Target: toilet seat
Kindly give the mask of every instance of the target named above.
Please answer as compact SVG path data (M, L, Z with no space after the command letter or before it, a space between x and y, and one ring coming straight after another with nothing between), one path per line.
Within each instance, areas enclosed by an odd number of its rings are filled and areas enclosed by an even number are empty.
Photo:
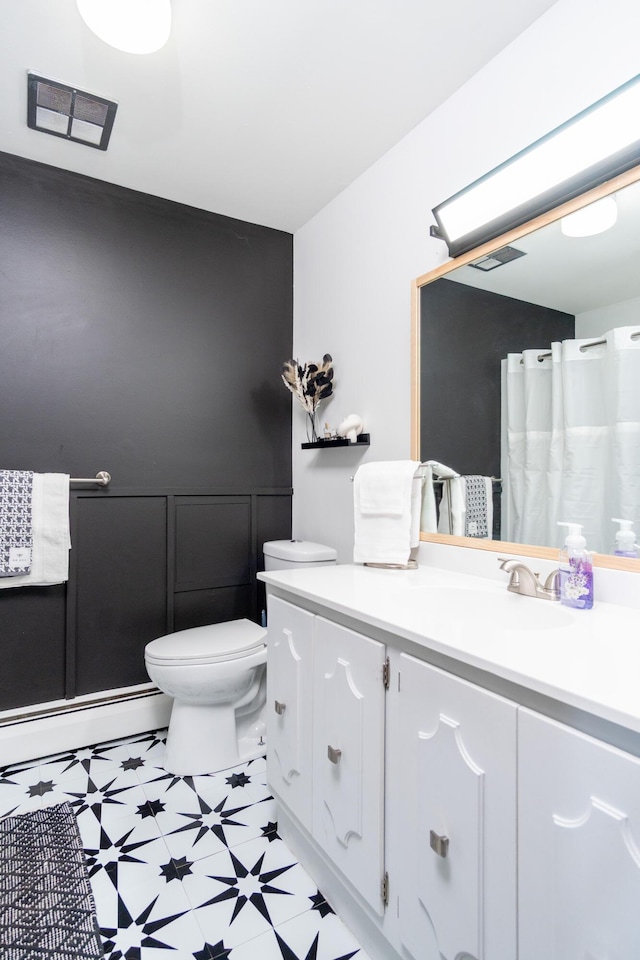
M249 656L265 646L267 630L246 619L241 619L227 622L207 625L188 629L160 637L147 644L145 648L145 658L149 663L166 664L172 663L206 664L239 659Z

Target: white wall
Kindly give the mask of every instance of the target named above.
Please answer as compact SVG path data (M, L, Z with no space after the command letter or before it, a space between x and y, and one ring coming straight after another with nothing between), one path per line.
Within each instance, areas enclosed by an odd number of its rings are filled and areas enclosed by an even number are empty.
M619 303L577 314L575 320L575 332L576 338L584 338L599 337L615 327L628 326L640 326L640 298L634 298Z
M432 207L638 73L639 4L632 0L560 0L502 53L295 234L294 355L302 361L320 359L327 351L335 358L335 396L319 408L320 420L336 425L349 412L361 413L372 440L370 448L303 451L304 413L296 402L294 409L294 536L337 546L341 562L350 562L353 541L352 486L348 479L363 460L408 459L410 452L410 281L446 260L446 245L429 237ZM425 37L425 56L429 56L429 38Z

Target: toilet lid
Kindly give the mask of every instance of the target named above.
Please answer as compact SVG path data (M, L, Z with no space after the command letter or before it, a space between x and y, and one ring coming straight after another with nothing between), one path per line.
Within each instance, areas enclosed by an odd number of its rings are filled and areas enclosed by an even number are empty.
M246 619L207 625L180 631L157 638L146 645L145 655L155 660L162 661L167 660L196 661L200 662L239 658L253 652L265 644L267 633L266 629Z

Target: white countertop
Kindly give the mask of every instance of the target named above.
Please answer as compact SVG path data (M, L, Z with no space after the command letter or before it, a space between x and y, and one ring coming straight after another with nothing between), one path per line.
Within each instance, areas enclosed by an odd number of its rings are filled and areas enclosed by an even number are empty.
M344 564L301 570L272 571L259 574L259 579L291 596L305 599L404 638L448 657L640 733L640 615L636 609L596 601L590 611L568 609L557 602L524 597L507 592L506 585L483 578L424 565L414 571L384 570Z

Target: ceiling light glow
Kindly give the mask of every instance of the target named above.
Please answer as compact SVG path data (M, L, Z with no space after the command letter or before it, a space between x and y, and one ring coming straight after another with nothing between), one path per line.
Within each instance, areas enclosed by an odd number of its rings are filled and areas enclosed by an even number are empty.
M614 196L607 196L561 219L561 233L568 237L585 237L603 233L614 225L617 219L617 204Z
M171 26L171 11L170 0L77 0L77 6L82 18L91 31L108 45L125 52L136 54L149 54L162 48L169 38Z

